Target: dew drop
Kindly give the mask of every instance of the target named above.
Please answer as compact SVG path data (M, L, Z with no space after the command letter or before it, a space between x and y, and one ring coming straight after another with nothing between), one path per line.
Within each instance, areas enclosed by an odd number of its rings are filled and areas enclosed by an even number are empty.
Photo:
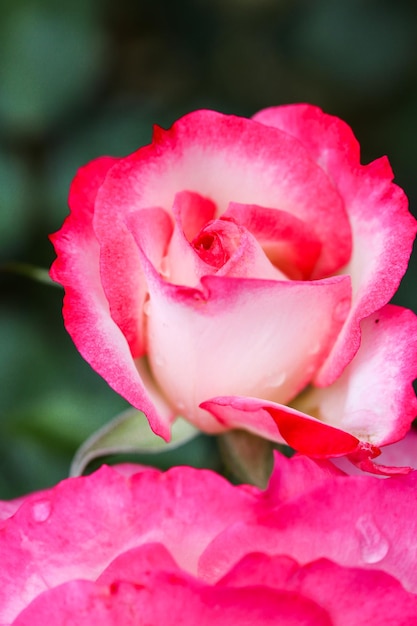
M271 388L275 388L279 387L283 385L287 378L287 373L282 371L277 374L272 374L267 378L265 383L267 387Z
M336 304L333 313L333 317L335 321L343 322L346 318L348 314L350 307L350 298L343 298Z
M145 315L149 315L151 310L151 303L149 299L145 301L143 305L143 312Z
M319 353L321 349L321 343L319 342L317 342L310 348L309 353L309 354L313 356Z
M160 263L160 272L161 276L165 278L169 278L171 272L170 271L170 267L169 262L167 256L163 257Z
M157 367L163 367L165 364L165 360L162 354L160 353L158 353L155 355L154 362Z
M356 527L359 539L359 545L363 561L370 564L380 562L387 554L389 550L389 542L376 525L371 515L365 514L360 517L356 523Z
M39 522L45 522L49 517L51 513L51 505L50 501L46 500L39 500L32 504L32 514L34 521Z

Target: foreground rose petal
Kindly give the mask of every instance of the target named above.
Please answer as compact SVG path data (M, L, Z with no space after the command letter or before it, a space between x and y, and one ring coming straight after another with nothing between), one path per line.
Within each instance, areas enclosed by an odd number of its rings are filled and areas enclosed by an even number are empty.
M154 432L169 440L171 424L179 414L209 433L240 427L278 442L285 442L304 453L318 457L347 455L362 468L388 474L394 470L373 464L380 447L403 438L417 412L411 384L416 375L417 343L417 320L410 312L385 308L405 272L416 230L404 193L392 181L393 174L385 158L362 167L357 142L347 124L311 105L294 105L263 110L251 120L207 111L196 111L177 121L169 131L156 128L152 143L123 159L102 158L87 165L76 176L69 195L71 214L53 240L58 255L50 275L65 287L64 316L66 327L84 358L131 404L144 411ZM394 387L391 403L373 404Z
M316 462L300 456L289 460L277 454L269 488L263 492L251 486L232 486L212 472L183 467L170 469L167 473L129 466L130 470L104 467L91 476L66 480L54 488L22 498L14 515L5 518L0 529L0 623L15 626L115 624L164 626L169 622L187 625L295 624L336 626L402 624L412 624L417 612L417 577L415 563L417 528L416 473L381 481L373 477L345 475L328 461Z

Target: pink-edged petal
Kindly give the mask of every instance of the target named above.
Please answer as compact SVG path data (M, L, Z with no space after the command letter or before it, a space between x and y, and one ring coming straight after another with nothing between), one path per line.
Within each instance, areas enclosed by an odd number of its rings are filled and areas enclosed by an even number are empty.
M134 240L126 223L115 219L106 203L115 203L115 199L101 198L101 189L97 195L94 219L94 228L100 235L100 274L101 282L109 304L111 315L127 340L133 357L142 357L146 350L146 338L144 330L143 311L147 295L146 283ZM170 216L161 208L144 206L142 222L142 242L148 256L153 264L159 267L164 256L172 233L172 224Z
M380 457L381 451L379 448L368 443L361 443L359 445L357 450L347 455L347 458L356 466L363 471L380 476L384 476L405 475L411 472L413 468L402 465L398 467L389 466L374 462L374 459Z
M164 266L160 272L162 276L171 282L181 285L196 286L203 275L216 271L198 255L191 243L208 221L213 220L216 210L215 205L212 201L193 192L183 191L176 194L172 209L175 219L174 230L164 260ZM142 240L141 229L134 226L140 214L134 213L129 216L129 222L136 231L135 241L142 247Z
M340 167L349 165L353 168L358 165L360 157L360 148L357 140L348 124L339 118L325 113L317 106L303 103L269 107L258 112L251 118L273 128L277 128L295 137L305 145L313 157L321 167L333 174Z
M417 413L417 402L412 384L417 374L416 368L417 358L417 318L413 312L393 305L388 305L362 322L362 342L359 351L338 380L327 388L311 389L301 396L299 402L295 401L294 406L352 434L366 444L377 446L387 445L404 437Z
M393 444L384 446L381 450L381 454L378 458L378 467L381 465L391 468L396 467L404 467L417 469L417 431L412 428L403 439ZM345 473L351 475L360 475L364 472L352 463L348 457L339 457L332 460L333 465Z
M350 283L348 277L337 277L313 283L286 282L206 276L201 279L202 291L178 287L164 282L144 258L150 296L148 317L149 359L154 376L178 412L207 432L218 432L225 428L207 412L199 408L200 403L210 398L224 394L253 395L286 402L307 384L324 357L343 322L343 314L349 304ZM223 356L219 360L219 345ZM306 318L305 309L310 312ZM321 322L327 318L327 325ZM254 322L257 328L252 332Z
M257 398L241 397L218 397L205 401L201 406L212 413L221 422L230 427L248 430L278 442L283 441L302 454L306 454L312 457L325 458L344 455L354 452L358 449L359 440L347 432L321 422L315 418L289 407ZM269 425L268 416L277 425L279 432L277 432Z
M222 243L223 252L225 259L224 263L219 265L216 275L221 276L281 281L288 279L280 270L271 263L258 241L251 233L234 222L224 219L219 219L208 225L201 234L204 240L205 233L218 238Z
M130 213L126 220L128 226L142 252L156 269L160 268L159 273L161 277L176 285L195 287L199 285L201 278L208 275L227 276L246 278L260 278L272 280L286 280L286 276L271 263L255 237L248 231L233 221L222 219L211 220L203 226L191 242L186 238L181 219L183 210L191 211L191 205L197 211L208 213L212 206L211 202L187 191L177 194L173 208L176 219L176 223L166 256L162 258L163 267L150 258L145 241L146 235L142 221L148 212L141 210Z
M172 210L175 217L176 218L187 241L192 242L198 234L204 227L207 223L215 218L217 209L215 203L211 200L195 192L185 191L179 191L175 196Z
M51 277L64 286L65 292L63 311L65 326L80 353L97 372L104 377L111 387L135 406L140 406L146 413L154 431L165 438L169 438L170 424L174 416L161 398L157 411L139 375L125 337L112 318L107 300L103 290L100 272L100 249L92 225L92 205L94 196L115 160L105 158L91 163L83 168L75 179L70 194L70 200L73 210L58 233L51 237L57 254L57 258L51 268ZM90 185L84 184L87 179Z
M223 217L235 218L236 222L248 229L256 238L262 246L270 260L288 276L293 279L305 279L310 277L320 254L322 245L309 224L304 222L290 213L271 208L267 208L256 205L239 204L231 202Z
M392 183L393 175L387 159L382 157L366 166L359 165L359 146L350 128L342 120L324 113L317 107L309 105L290 105L263 110L254 117L257 121L275 128L279 128L300 140L320 166L328 173L344 200L352 230L353 242L352 258L343 270L351 275L354 296L351 313L330 355L316 380L317 384L325 386L336 380L346 365L350 361L360 345L360 321L386 304L395 292L406 269L417 228L417 223L409 212L406 196L401 189Z
M216 203L219 217L231 201L278 208L310 223L320 241L331 240L336 255L348 245L349 227L340 196L321 168L316 165L300 142L287 134L243 118L203 110L191 113L178 120L168 132L158 128L151 144L120 161L114 166L98 192L95 207L94 225L102 252L102 270L105 293L112 304L112 314L127 336L131 325L135 331L134 319L129 319L136 308L134 298L136 283L124 286L122 280L113 285L112 277L118 272L121 277L127 272L125 257L128 258L130 276L126 282L138 281L140 273L135 264L135 251L124 227L127 214L143 207L158 206L171 211L176 193L183 191L197 192ZM125 316L117 319L118 303L123 303Z

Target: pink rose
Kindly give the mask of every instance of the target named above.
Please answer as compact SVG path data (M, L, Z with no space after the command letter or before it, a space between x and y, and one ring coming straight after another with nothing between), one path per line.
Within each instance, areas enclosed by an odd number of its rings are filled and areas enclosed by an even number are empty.
M412 386L417 354L417 322L411 311L387 305L405 272L416 228L404 194L392 181L393 175L386 157L364 166L359 163L359 146L347 124L308 104L269 108L248 119L200 110L179 119L168 132L156 127L152 143L125 158L101 158L80 169L73 183L69 199L71 214L53 240L58 255L50 275L65 287L64 315L66 327L82 355L114 389L147 415L153 431L168 440L172 422L180 414L210 434L239 427L278 442L286 442L300 452L319 458L346 455L364 469L390 473L390 468L376 468L371 460L379 454L378 448L404 437L417 410Z
M414 563L417 546L417 472L385 480L362 476L346 476L327 461L316 462L300 456L289 460L277 454L275 470L265 493L249 486L233 486L212 472L183 467L172 469L164 474L155 470L130 467L128 471L103 467L93 475L66 480L50 490L28 496L14 506L18 510L12 515L13 503L0 504L0 556L0 624L18 626L61 626L165 625L204 626L270 625L348 626L359 624L373 626L414 624L417 613L417 571Z

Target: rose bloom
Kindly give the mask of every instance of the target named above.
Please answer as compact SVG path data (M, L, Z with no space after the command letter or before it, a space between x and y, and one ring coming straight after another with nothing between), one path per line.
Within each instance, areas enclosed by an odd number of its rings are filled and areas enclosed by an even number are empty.
M113 388L147 416L154 432L169 440L171 424L179 414L210 434L238 427L289 446L317 458L347 456L361 468L383 473L395 470L372 463L382 447L404 437L417 411L412 385L417 359L417 322L409 310L387 305L406 269L416 229L403 191L392 182L393 175L386 157L361 166L358 143L347 124L309 104L269 108L248 119L204 110L185 115L168 130L156 128L151 144L124 158L99 158L79 170L69 193L70 215L53 239L58 256L50 275L65 287L64 322L80 353Z
M0 624L18 626L83 625L164 626L168 624L232 626L252 625L377 626L413 626L417 615L417 505L416 500L417 472L383 480L370 476L347 476L328 461L316 461L300 456L289 460L277 454L273 475L266 492L247 486L233 486L213 472L178 466L165 473L133 466L111 468L104 466L93 475L65 480L53 488L10 503L0 503Z

